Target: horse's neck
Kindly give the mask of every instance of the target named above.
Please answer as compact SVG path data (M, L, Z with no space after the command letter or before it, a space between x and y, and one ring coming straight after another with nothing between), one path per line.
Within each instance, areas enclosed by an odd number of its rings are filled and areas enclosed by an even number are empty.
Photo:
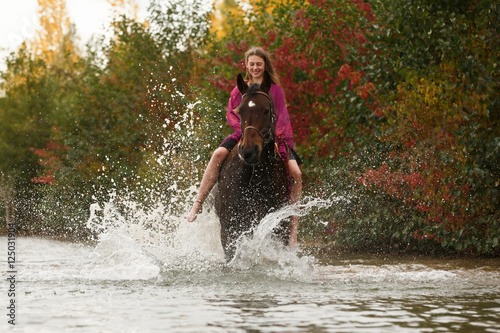
M279 168L281 167L283 162L280 155L276 149L275 148L275 142L271 141L264 147L262 152L261 159L261 163L265 165L268 170L274 170L275 168Z
M275 155L275 143L274 141L270 141L269 143L264 146L262 153L262 158L267 161L268 160L272 161L273 163L276 156Z

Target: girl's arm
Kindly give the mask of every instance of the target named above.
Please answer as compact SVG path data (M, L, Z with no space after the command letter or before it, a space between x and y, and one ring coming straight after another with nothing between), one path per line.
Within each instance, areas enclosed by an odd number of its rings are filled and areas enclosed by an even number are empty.
M270 91L273 101L275 109L276 117L276 131L278 147L280 154L284 160L286 160L287 152L286 146L288 146L294 150L293 132L288 111L286 105L286 103L282 89L280 86L273 84Z
M225 140L229 139L233 139L239 142L241 138L241 128L240 119L239 115L234 111L239 105L241 101L241 94L236 86L231 93L227 109L226 117L228 124L232 127L235 132L226 138Z

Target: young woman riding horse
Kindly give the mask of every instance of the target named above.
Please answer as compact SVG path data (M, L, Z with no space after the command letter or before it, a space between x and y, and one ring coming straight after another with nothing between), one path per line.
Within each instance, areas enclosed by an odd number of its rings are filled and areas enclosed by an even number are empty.
M245 79L248 84L262 84L265 71L269 74L272 82L269 93L274 104L276 119L276 123L275 127L278 147L279 152L284 161L288 161L288 170L293 179L291 189L290 200L292 204L299 202L302 194L302 180L301 171L299 165L303 163L293 149L293 133L283 91L280 86L280 81L274 70L268 54L264 49L256 47L250 49L245 53L246 75ZM241 101L242 95L236 86L231 93L227 111L227 120L229 124L235 132L224 140L219 147L215 150L204 174L196 199L190 212L186 218L190 222L194 221L208 195L215 184L219 175L220 169L223 162L230 152L238 143L242 136L241 129L240 118L236 110ZM293 216L290 231L290 236L289 245L297 245L298 216Z

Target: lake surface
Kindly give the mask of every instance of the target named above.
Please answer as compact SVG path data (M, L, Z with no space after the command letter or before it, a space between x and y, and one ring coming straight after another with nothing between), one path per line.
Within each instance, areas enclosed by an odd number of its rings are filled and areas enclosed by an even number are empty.
M141 223L123 223L108 230L92 245L37 238L16 238L15 327L8 324L9 282L5 280L0 300L4 312L0 326L2 332L316 332L500 332L500 259L435 259L333 255L329 257L311 255L310 248L285 248L258 233L241 243L237 256L231 264L225 266L218 236L218 222L209 212L190 225L178 217L175 230L148 229ZM7 237L1 237L0 243L3 253L4 274L7 278Z

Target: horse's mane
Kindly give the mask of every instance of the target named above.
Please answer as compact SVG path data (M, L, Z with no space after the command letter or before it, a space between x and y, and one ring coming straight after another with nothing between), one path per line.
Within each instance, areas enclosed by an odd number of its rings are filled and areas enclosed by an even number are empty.
M260 91L260 84L254 83L255 84L251 84L247 90L246 93L248 96L252 96L256 91Z

